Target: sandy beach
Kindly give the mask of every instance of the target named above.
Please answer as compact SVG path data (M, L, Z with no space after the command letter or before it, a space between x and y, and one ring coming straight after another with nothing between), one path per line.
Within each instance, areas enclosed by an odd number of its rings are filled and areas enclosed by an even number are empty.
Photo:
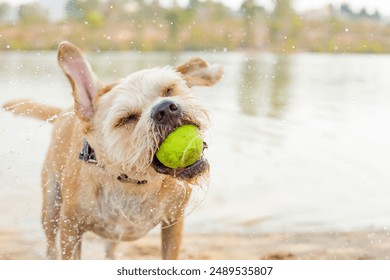
M276 233L258 234L251 236L227 234L189 234L185 235L181 253L181 259L194 260L265 260L357 260L388 260L390 256L390 232L381 231L371 232L337 232L315 233ZM0 259L12 260L23 259L28 260L45 259L44 251L45 245L44 240L30 237L25 233L8 231L0 233ZM122 259L153 260L160 259L160 238L156 233L134 242L121 242L116 253L116 259ZM87 234L82 249L82 259L104 259L104 244L103 240L91 234Z

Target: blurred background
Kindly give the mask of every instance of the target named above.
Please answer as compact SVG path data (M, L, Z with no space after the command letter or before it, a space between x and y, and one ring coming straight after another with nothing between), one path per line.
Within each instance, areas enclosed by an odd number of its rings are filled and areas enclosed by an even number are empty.
M224 66L225 74L220 83L212 88L195 89L197 97L211 111L212 125L209 135L208 157L211 163L211 180L207 195L200 205L195 202L191 209L196 208L187 218L186 231L192 233L231 233L252 237L258 233L281 232L305 232L380 231L390 235L390 149L389 145L390 133L390 78L390 2L377 0L341 1L334 0L224 1L198 0L182 1L112 0L0 1L0 104L12 98L26 97L67 108L73 104L69 84L57 65L55 51L60 41L69 40L84 49L93 69L103 82L110 82L143 68L180 64L191 57L199 56ZM25 242L21 251L31 246L31 240L44 240L40 224L40 171L50 139L51 125L34 120L21 118L0 110L0 240L11 241L13 236L22 235Z
M378 53L390 51L389 26L390 4L379 0L361 0L355 1L325 0L312 1L308 0L237 0L233 1L189 0L45 0L36 1L29 0L0 0L0 50L55 50L60 40L67 39L90 51L111 50L170 51L186 50L212 50L219 51L254 50L280 52L285 53L302 51L315 52L341 52Z

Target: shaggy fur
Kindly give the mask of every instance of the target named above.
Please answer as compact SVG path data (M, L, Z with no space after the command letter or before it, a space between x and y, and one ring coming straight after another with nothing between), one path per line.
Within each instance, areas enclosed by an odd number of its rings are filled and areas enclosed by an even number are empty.
M75 103L74 108L65 110L25 100L8 102L4 107L18 114L24 114L54 122L52 139L42 172L43 207L42 212L42 224L47 237L48 251L48 258L77 259L81 257L82 234L91 231L109 240L107 247L107 257L113 258L115 245L119 241L128 241L140 238L158 224L162 224L162 256L165 260L178 258L182 235L184 212L193 188L199 187L208 177L208 162L203 158L192 166L179 170L171 170L156 163L155 154L159 146L168 133L184 124L192 124L198 127L202 134L207 129L209 121L207 110L197 103L192 94L192 86L211 86L221 78L222 70L220 66L211 66L200 58L193 59L175 69L170 67L148 69L131 74L123 79L112 84L104 85L98 80L80 50L69 42L64 42L59 45L58 62L70 82ZM158 123L152 116L158 105L167 100L173 102L180 110L180 115L169 123ZM89 163L79 159L79 154L85 139L94 150L98 164ZM59 246L57 240L58 234L60 239Z

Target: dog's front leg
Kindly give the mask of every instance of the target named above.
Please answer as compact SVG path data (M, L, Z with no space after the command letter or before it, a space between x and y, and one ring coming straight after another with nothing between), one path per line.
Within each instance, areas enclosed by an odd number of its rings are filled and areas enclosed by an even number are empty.
M115 252L115 250L118 244L118 242L109 240L111 241L106 241L105 248L105 258L108 259L116 259L114 258Z
M81 240L82 234L79 228L78 224L73 224L70 219L62 219L60 224L61 226L60 234L61 248L61 258L64 260L81 259Z
M163 222L162 225L162 258L165 260L173 260L178 259L181 244L183 229L183 220L178 220L180 221L175 221L171 223L167 223Z

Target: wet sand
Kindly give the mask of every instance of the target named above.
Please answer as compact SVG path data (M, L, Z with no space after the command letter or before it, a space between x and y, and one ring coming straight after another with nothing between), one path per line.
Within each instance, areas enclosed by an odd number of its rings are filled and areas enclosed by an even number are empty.
M181 251L181 259L198 260L232 260L236 259L259 260L263 259L274 260L293 260L297 259L310 260L386 260L390 258L390 232L380 231L368 232L362 231L358 232L294 233L276 233L258 234L251 236L246 235L220 234L186 234ZM27 260L34 259L45 259L44 250L44 240L31 237L16 231L2 231L0 235L0 259L23 259ZM160 237L156 234L152 234L133 242L121 242L116 253L116 259L135 259L139 260L160 259ZM82 259L104 259L104 244L103 240L91 234L87 234L82 249Z

